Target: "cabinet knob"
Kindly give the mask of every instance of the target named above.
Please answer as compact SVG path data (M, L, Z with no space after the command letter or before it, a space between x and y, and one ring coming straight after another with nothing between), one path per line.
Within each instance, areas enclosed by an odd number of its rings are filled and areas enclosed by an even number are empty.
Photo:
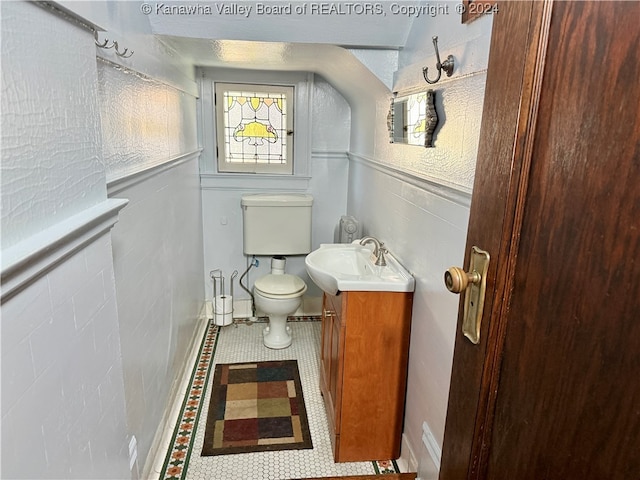
M325 309L323 313L324 318L330 318L334 316L334 313L330 310Z

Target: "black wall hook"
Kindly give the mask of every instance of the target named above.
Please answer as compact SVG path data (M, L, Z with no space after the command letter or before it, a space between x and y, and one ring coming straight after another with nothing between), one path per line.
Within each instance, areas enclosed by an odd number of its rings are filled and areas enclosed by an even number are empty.
M434 80L430 80L428 77L428 68L426 67L423 68L423 76L426 82L430 84L435 84L440 80L442 71L443 69L449 78L452 75L454 67L454 57L450 54L445 61L446 62L441 63L439 53L437 42L438 38L437 36L432 37L435 50L437 62L436 67L438 71L437 78Z

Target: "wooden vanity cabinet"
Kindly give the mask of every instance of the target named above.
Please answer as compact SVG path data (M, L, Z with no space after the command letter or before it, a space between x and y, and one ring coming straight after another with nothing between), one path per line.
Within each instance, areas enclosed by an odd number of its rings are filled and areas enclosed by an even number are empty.
M332 295L324 294L323 305L320 386L327 414L335 462L341 462L395 459L399 457L403 423L411 318L412 292L370 292L350 291Z

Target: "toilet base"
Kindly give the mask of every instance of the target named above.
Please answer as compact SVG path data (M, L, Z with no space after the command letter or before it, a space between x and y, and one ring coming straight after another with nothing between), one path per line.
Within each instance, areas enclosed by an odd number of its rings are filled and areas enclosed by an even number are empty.
M269 324L263 329L263 342L265 346L271 349L283 349L288 347L292 344L291 327L286 324L287 320L286 316L271 315L269 318Z

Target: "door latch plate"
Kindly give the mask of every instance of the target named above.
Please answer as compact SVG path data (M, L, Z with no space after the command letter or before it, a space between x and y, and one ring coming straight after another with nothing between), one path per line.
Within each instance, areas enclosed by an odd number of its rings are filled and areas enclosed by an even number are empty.
M470 257L469 273L480 278L478 282L469 282L465 292L465 297L463 315L463 323L462 328L464 336L468 338L474 344L479 344L480 338L481 322L484 308L484 304L486 289L486 277L488 270L490 257L489 253L473 245Z

